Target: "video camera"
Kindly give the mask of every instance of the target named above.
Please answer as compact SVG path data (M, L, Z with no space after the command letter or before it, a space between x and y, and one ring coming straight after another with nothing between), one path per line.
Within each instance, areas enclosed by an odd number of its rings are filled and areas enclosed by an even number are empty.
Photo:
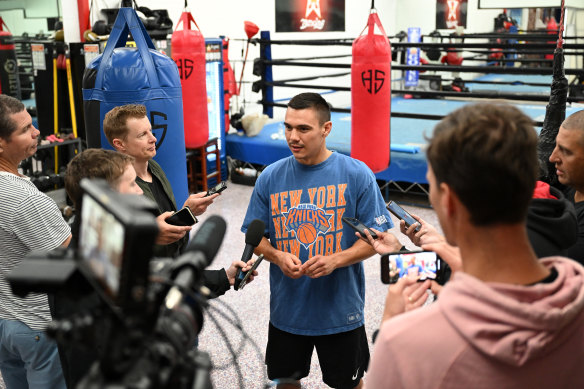
M23 296L31 292L56 293L74 298L94 294L99 296L98 306L88 307L89 312L79 312L69 318L52 322L47 332L63 345L79 339L92 348L100 343L98 360L77 387L85 388L211 388L209 373L211 365L208 355L196 349L196 338L203 324L202 306L206 305L206 299L199 294L202 273L217 253L226 230L226 222L220 216L211 216L201 226L182 256L175 260L167 259L151 260L153 244L158 233L155 204L143 196L124 195L112 190L105 181L81 180L83 192L78 250L57 250L50 252L32 252L8 277L15 295Z

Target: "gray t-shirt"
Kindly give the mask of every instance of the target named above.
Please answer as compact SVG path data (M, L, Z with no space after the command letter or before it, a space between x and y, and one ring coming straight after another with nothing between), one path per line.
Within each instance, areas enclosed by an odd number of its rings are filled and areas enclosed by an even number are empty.
M24 298L13 295L9 284L5 278L23 259L26 255L35 250L51 250L60 246L70 235L70 228L63 218L56 203L45 194L39 191L29 179L6 172L0 172L0 318L10 320L19 320L35 330L43 330L51 319L46 294L33 293Z

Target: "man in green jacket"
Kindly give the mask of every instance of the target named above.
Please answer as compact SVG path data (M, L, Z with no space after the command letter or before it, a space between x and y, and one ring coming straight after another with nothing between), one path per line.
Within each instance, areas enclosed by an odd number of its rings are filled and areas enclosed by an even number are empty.
M145 106L134 104L115 107L105 115L103 125L104 133L110 144L118 151L130 155L135 158L134 166L137 175L136 182L146 196L158 204L160 214L166 214L170 215L177 210L175 198L170 183L160 165L152 159L156 154L156 139L152 132L151 124L148 118ZM185 249L188 241L188 233L192 228L188 226L174 226L159 219L158 225L160 232L154 250L154 255L160 257L176 257ZM205 192L189 195L183 206L188 206L195 216L201 215L219 194L215 194L207 197Z

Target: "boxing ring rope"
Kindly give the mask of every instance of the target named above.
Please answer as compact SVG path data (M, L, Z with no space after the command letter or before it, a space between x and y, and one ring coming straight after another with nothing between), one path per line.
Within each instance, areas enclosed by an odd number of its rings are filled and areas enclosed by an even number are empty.
M343 58L351 57L353 55L351 54L342 54L338 55L323 56L307 57L301 57L291 58L279 59L284 61L303 60L309 60L322 59Z
M424 115L412 113L406 113L392 112L392 117L405 118L414 119L431 120L438 121L444 118L444 115L438 115L424 114ZM265 101L261 100L260 103L275 107L287 108L287 104ZM342 108L330 107L331 112L347 113L351 113L351 108Z
M393 65L392 70L444 71L455 72L508 74L537 75L552 75L552 68L524 68L497 66L499 67L477 66L428 65ZM468 98L481 98L544 102L550 100L546 95L508 93L497 91L468 92L444 91L432 91L401 89L393 88L391 94L400 95L415 95L423 97L445 97ZM297 60L263 60L263 65L295 66L337 68L351 68L350 64L295 61ZM274 87L286 87L308 89L333 89L339 91L350 91L350 87L329 86L306 84L290 84L291 81L299 81L299 79L271 81L260 82L263 86ZM564 74L584 75L584 70L574 69L567 69ZM567 102L577 102L583 99L576 97L568 97ZM255 90L261 89L256 83ZM473 83L472 79L463 81ZM539 84L539 86L546 86L549 84ZM515 83L505 83L512 85L518 85ZM306 79L316 79L314 76ZM490 82L482 81L486 84ZM422 113L420 118L424 118Z
M328 74L322 75L310 76L298 78L281 80L278 82L288 82L299 81L312 80L320 78L328 78L339 77L343 76L350 75L350 72L341 72L343 73Z
M551 84L547 83L526 82L518 80L516 81L492 81L480 80L458 79L466 83L481 84L505 85L517 85L526 86L543 87L547 87ZM454 81L457 79L451 78L452 79L447 78L442 78L441 81ZM420 77L422 80L426 76L422 74Z
M471 66L435 65L392 65L392 70L406 70L429 71L463 72L472 73L487 73L510 74L535 75L552 75L552 68L529 68L507 67ZM327 63L319 62L285 61L287 60L264 60L263 64L267 65L290 66L315 67L338 68L351 68L350 64ZM584 69L566 69L566 75L584 75Z
M395 112L391 112L391 117L413 119L428 120L439 121L443 119L446 115L421 114L417 113ZM280 103L269 101L262 100L257 103L273 107L287 108L287 104ZM351 108L344 108L330 107L331 112L347 113L351 113ZM536 126L541 127L544 123L540 121L535 121L532 123Z
M550 99L545 95L506 93L497 91L471 92L439 91L412 90L410 89L392 89L392 94L401 95L415 95L423 97L445 97L468 98L480 98L499 99L523 101L546 102ZM350 87L329 86L306 84L292 84L281 81L274 81L272 82L266 82L265 85L272 86L308 89L319 89L324 90L333 89L337 91L351 91ZM577 102L583 100L580 98L568 98L567 102Z
M548 54L546 51L545 53L540 50L536 50L522 49L521 51L513 50L503 50L497 51L498 53L507 54ZM448 47L448 52L464 52L480 54L492 54L494 51L482 50L474 50L456 49ZM584 55L584 51L564 51L564 55L573 55L575 56L580 55Z
M491 81L456 78L441 78L441 81L451 82L457 80L466 83L481 84L504 85L519 85L523 86L546 87L550 85L549 83L526 82L521 80L511 81ZM350 75L350 72L341 72L343 73L325 74L289 79L285 79L277 81L273 81L272 83L278 83L302 81L315 80L321 78L330 78ZM420 74L420 79L433 78L433 75ZM349 91L351 88L339 87L335 86L334 88L340 91ZM254 83L258 81L244 81L244 83Z
M550 49L553 51L557 44L553 43L462 43L458 42L454 43L446 42L391 42L392 48L402 48L417 47L423 49L438 49L442 48L446 49L455 48L491 48L495 49L499 48L506 49L522 49L527 46L534 49ZM336 40L332 39L309 40L280 40L256 39L251 40L256 43L268 45L288 45L311 46L352 46L353 39L340 39ZM563 46L567 49L584 49L584 44L570 43Z
M507 39L523 41L536 40L541 40L550 41L550 39L554 39L555 33L559 30L549 30L554 32L552 33L529 33L525 34L505 33L473 33L460 35L456 35L455 33L447 35L422 35L422 38L447 39ZM565 40L581 39L581 37L573 36L567 36L562 38Z

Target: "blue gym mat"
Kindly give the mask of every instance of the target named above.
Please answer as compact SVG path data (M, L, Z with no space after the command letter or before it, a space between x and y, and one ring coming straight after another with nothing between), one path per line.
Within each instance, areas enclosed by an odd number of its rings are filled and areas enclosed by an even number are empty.
M426 142L423 136L431 136L434 127L437 122L432 120L397 118L391 118L391 159L390 166L385 170L376 174L377 178L386 181L401 181L413 183L428 183L425 176L427 167L424 149ZM263 165L268 165L291 154L284 137L284 129L283 122L274 122L266 125L260 133L254 137L241 136L237 134L229 134L226 138L226 151L228 155L237 160ZM423 99L406 99L396 96L392 101L392 111L399 112L445 115L456 109L470 103L468 101ZM332 119L333 125L331 133L327 139L327 147L343 154L350 155L351 114L339 113L332 113ZM546 104L522 104L517 106L535 121L543 121L545 116ZM583 104L573 104L566 109L566 116L584 108Z
M509 82L513 84L486 84L469 82L465 83L471 92L490 91L496 91L510 93L517 93L549 95L552 79L552 75L527 75L505 74L487 74L474 79L478 81L501 82ZM546 86L538 86L524 85L527 84L546 84Z

